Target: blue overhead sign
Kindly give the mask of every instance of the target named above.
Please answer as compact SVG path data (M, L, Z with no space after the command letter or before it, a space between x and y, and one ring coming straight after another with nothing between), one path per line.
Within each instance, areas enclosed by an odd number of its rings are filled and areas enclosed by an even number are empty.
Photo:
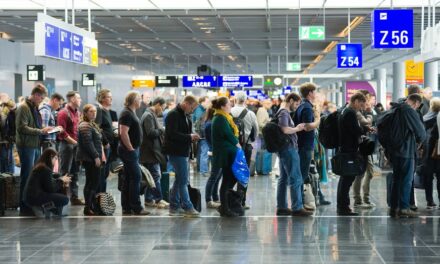
M73 32L72 37L72 60L75 62L82 63L83 61L83 38L81 35L75 34Z
M341 44L337 44L337 68L362 68L362 44L342 43Z
M202 88L213 88L218 87L218 77L216 76L183 76L182 79L182 86L185 88L195 88L193 87Z
M59 37L60 29L57 27L47 23L45 25L46 32L45 37L46 44L45 49L45 55L51 57L58 58L59 56L59 44L58 46L59 41Z
M218 82L218 86L221 87L233 88L238 87L252 87L253 85L253 77L251 76L219 76Z
M413 37L413 10L396 10L374 10L372 14L371 29L372 43L372 47L377 49L388 48L413 48L414 44Z
M61 29L60 32L60 44L59 42L60 47L60 51L59 58L66 60L71 60L72 56L72 33L68 31Z

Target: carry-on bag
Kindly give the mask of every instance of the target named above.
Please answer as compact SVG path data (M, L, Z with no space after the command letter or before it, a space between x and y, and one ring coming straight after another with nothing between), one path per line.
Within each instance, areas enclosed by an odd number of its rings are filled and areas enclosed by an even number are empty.
M4 209L18 209L20 205L20 179L21 179L19 175L15 175L8 173L0 173L0 197L1 195L0 202L0 213L4 216Z

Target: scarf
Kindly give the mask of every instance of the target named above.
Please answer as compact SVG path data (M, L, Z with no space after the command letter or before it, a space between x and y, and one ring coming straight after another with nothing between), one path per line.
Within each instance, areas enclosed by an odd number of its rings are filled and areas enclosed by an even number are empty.
M430 112L432 111L429 112L425 115L423 117L423 121L425 122L432 119L437 117L438 113L439 112Z
M239 136L239 132L238 128L234 122L232 117L231 115L227 113L222 110L218 109L216 109L214 113L214 115L217 115L222 116L226 119L233 130L233 132L234 136L238 137Z

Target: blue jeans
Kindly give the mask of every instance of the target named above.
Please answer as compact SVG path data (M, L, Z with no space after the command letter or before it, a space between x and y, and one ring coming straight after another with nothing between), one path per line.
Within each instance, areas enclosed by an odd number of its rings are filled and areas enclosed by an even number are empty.
M309 175L309 171L311 163L313 151L313 149L300 148L298 152L300 160L301 175L302 175L303 180L304 184L306 184L310 183Z
M209 155L208 157L209 146L206 139L203 139L199 141L199 147L200 153L199 152L200 161L200 165L199 172L202 173L208 173L209 171Z
M41 154L41 152L39 148L22 147L17 147L17 149L20 159L21 166L20 175L21 180L20 185L20 211L24 211L27 209L29 209L23 200L23 193L27 180L31 173L33 167L36 161L37 161Z
M297 211L303 209L302 192L303 179L302 177L299 164L300 161L297 149L290 147L278 153L279 155L279 159L280 177L278 181L277 192L277 209L284 209L288 207L287 198L287 186L290 186L290 192L292 208L293 211Z
M99 188L98 192L106 192L107 182L106 182L110 172L110 164L111 162L109 160L111 153L111 147L107 149L104 148L104 152L106 156L106 160L107 160L105 165L101 167L100 178Z
M220 180L222 175L222 169L220 168L216 168L214 165L211 170L211 174L206 184L205 193L205 199L207 203L211 201L219 201L219 188L218 190Z
M146 189L144 197L145 197L145 202L159 201L163 199L161 187L161 173L160 164L158 163L145 163L144 165L148 170L151 174L154 180L156 187L157 188L148 188Z
M194 208L193 204L191 203L188 191L189 177L189 157L173 156L170 155L169 158L171 163L174 168L175 172L175 180L171 189L170 196L170 210L176 210L182 207L185 210L190 210Z
M127 151L124 147L120 146L118 148L118 153L123 163L124 167L124 171L126 183L128 187L121 193L121 204L124 211L132 211L136 213L140 212L143 208L141 204L140 197L140 188L141 172L139 164L139 147L133 151Z
M414 159L397 157L392 157L393 174L391 192L391 208L394 209L400 208L400 210L408 209L410 206L410 198L411 194L415 163Z

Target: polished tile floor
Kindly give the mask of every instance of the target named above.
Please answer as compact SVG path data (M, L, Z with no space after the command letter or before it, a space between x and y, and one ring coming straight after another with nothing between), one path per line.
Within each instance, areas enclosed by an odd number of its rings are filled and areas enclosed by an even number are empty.
M372 210L360 210L360 217L335 217L335 194L337 179L333 177L323 190L334 204L324 207L320 207L313 218L274 217L276 177L272 176L257 176L251 179L248 196L251 208L244 217L232 219L218 217L218 213L213 210L207 210L204 205L202 217L197 219L187 219L180 217L169 217L166 210L152 210L152 216L142 217L122 217L120 207L114 217L83 217L79 207L66 208L70 216L60 219L26 219L17 217L17 212L8 211L7 217L0 218L0 263L183 263L361 263L440 263L440 210L425 211L424 192L417 190L417 197L421 215L418 219L396 220L388 218L385 197L385 177L376 177L372 183L372 199L378 206ZM192 186L203 187L207 179L196 175L192 180ZM119 205L119 194L112 179L111 190Z

